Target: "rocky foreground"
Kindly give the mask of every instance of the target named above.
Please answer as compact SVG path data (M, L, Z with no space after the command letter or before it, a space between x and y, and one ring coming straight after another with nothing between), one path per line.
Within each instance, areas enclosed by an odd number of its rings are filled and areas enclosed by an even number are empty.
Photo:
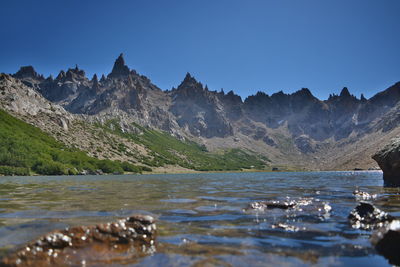
M143 257L149 256L156 252L156 225L153 217L146 215L133 215L133 216L112 222L90 226L81 226L68 228L51 232L21 247L1 260L0 266L36 266L40 267L55 266L103 266L131 264L137 262ZM353 194L356 201L363 199L350 213L348 217L349 226L363 232L359 234L365 235L365 231L371 231L371 243L378 253L384 256L391 264L400 265L400 220L366 201L375 199L377 196L356 189ZM282 231L289 235L303 232L306 234L310 229L301 225L291 224L296 220L305 216L319 222L323 222L335 213L330 204L317 198L309 197L292 198L288 197L281 199L256 201L249 204L242 212L260 215L260 213L283 212L285 216L276 216L270 225L271 230ZM163 251L163 246L159 245L157 249Z
M84 226L68 228L50 233L26 245L16 252L2 260L0 266L29 266L33 267L68 266L101 266L113 263L123 264L128 261L132 262L136 258L144 256L153 253L155 249L156 225L153 218L147 215L135 215L130 217L109 223L92 226Z
M377 229L372 234L370 239L372 244L378 252L386 258L387 258L390 264L400 265L400 220L397 219L369 203L362 202L349 214L349 221L353 228L367 230Z
M400 220L389 214L377 208L365 200L374 200L377 196L356 189L353 194L356 200L362 200L350 213L348 217L349 224L353 228L368 231L373 231L371 234L371 243L380 254L387 258L390 264L400 265ZM251 202L245 211L266 212L271 209L278 209L287 210L293 217L301 216L305 214L318 218L329 217L332 209L329 203L322 202L313 198L308 198L292 199L288 198L285 200L270 200ZM306 230L284 222L279 222L272 225L272 228L277 228L289 232L296 232Z

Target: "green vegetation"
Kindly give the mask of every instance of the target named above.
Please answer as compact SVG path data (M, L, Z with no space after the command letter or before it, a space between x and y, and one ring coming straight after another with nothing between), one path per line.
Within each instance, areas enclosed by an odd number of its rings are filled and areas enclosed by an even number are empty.
M120 128L118 121L114 120L110 120L103 126L99 124L97 126L113 133L132 140L137 143L145 146L151 151L150 155L141 159L142 163L146 165L155 167L167 165L179 165L179 166L200 171L222 171L248 169L264 169L265 163L268 159L264 157L254 155L239 149L231 149L217 153L209 153L206 148L194 142L188 141L181 141L167 133L142 127L135 124L135 127L139 129L142 133L138 134L124 133Z
M156 167L168 165L178 165L190 169L201 171L229 171L245 169L264 169L267 158L238 149L231 149L214 153L208 152L206 147L190 141L181 141L167 133L154 130L135 125L141 132L140 134L124 133L119 127L118 121L112 120L105 125L97 125L104 130L116 134L122 137L133 141L138 144L144 145L150 152L148 156L136 155L143 164L150 167L137 166L127 162L113 161L107 159L103 160L88 156L86 153L75 148L70 148L59 142L39 129L14 117L0 109L0 175L29 175L33 174L50 175L73 175L83 173L122 173L126 172L137 173L144 171L151 171L151 167ZM125 145L110 139L110 143L115 144L115 151L124 154L128 153ZM98 152L101 152L101 148L97 148Z
M100 160L89 156L84 152L77 149L69 148L64 145L37 128L13 117L4 111L0 109L0 175L27 175L31 174L54 175L71 175L78 174L82 172L91 173L101 172L106 173L123 173L124 171L137 173L144 171L149 171L149 168L145 168L125 162L106 160Z

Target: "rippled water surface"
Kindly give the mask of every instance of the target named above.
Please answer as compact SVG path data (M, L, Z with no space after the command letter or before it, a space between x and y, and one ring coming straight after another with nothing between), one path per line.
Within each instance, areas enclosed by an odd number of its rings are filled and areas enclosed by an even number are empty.
M347 220L348 213L359 203L351 193L357 188L378 195L371 203L400 218L400 194L398 189L383 188L381 172L305 172L301 173L228 173L206 174L148 175L51 177L0 177L0 256L8 253L24 243L32 240L52 230L77 225L87 225L110 221L135 213L147 213L156 217L158 229L157 252L131 263L146 266L306 266L312 265L347 266L387 266L387 260L376 253L369 241L370 232L351 228ZM246 209L251 202L263 200L283 200L288 198L296 200L307 199L315 203L302 210L295 211L275 209L258 212ZM329 211L319 208L324 204L328 204L333 208ZM278 225L291 226L285 229Z

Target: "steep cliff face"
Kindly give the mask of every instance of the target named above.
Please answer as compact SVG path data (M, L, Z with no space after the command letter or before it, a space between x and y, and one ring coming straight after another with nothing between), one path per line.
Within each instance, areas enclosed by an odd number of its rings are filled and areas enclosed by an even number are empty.
M282 163L298 159L299 164L307 164L311 161L318 162L328 150L340 154L345 146L365 140L377 132L390 133L398 128L400 121L400 82L368 99L363 96L359 99L352 95L346 87L337 95L331 95L328 100L322 101L313 96L309 89L304 88L292 94L280 92L269 95L262 92L247 97L244 101L232 91L226 94L222 91L211 91L188 73L178 87L168 91L161 90L146 77L129 68L121 54L116 60L110 74L99 79L96 74L90 80L86 77L85 72L77 67L60 72L56 78L51 77L45 78L39 74L30 66L23 67L13 76L24 84L40 93L48 100L63 107L71 113L90 115L93 120L104 121L118 118L128 132L133 122L143 126L164 130L181 139L191 139L207 144L209 149L217 149L221 147L241 147L280 159Z
M224 106L216 92L211 92L200 83L188 73L183 81L176 90L171 91L170 95L172 99L172 103L170 110L175 116L180 127L189 129L190 133L196 136L202 136L207 138L216 137L225 137L233 134L233 130L228 120Z

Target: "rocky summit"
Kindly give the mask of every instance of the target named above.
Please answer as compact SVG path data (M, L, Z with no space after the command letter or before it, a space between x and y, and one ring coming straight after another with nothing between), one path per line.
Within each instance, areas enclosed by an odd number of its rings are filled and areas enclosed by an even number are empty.
M264 159L267 166L282 166L315 170L362 169L377 168L376 163L370 158L382 145L400 133L400 82L368 99L352 95L348 88L343 88L339 95L332 94L327 100L321 100L315 97L309 89L303 88L291 94L287 94L281 91L270 95L260 92L243 99L232 91L227 92L211 90L188 72L178 87L167 90L163 90L153 84L149 78L138 73L126 65L123 54L119 54L109 75L101 75L100 80L96 74L90 80L84 71L77 66L59 72L56 78L39 75L32 66L25 66L11 76L3 74L3 79L14 88L24 90L32 90L31 94L37 94L57 109L67 113L68 121L73 118L82 120L86 123L106 125L112 120L122 132L137 133L141 127L167 133L174 138L197 143L209 152L225 151L229 149L240 149ZM14 105L14 109L19 109L34 115L38 109L32 106L36 104L31 98L23 104L33 110L32 112ZM11 98L2 86L3 95ZM3 105L10 105L9 101Z

